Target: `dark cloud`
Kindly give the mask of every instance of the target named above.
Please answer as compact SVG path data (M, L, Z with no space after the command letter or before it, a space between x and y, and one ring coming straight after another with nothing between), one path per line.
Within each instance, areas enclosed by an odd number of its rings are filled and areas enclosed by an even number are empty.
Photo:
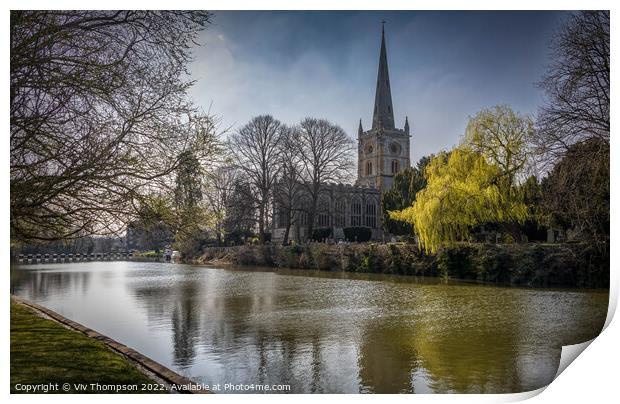
M390 78L397 125L402 127L406 114L413 124L412 162L426 154L450 147L458 142L468 118L482 108L506 103L523 113L535 113L542 94L533 86L544 71L549 40L564 15L560 12L391 12L216 12L214 22L200 39L204 45L196 50L191 72L197 82L191 93L198 103L221 117L223 126L237 127L257 114L270 113L286 123L295 123L307 116L324 117L342 126L354 138L359 118L368 126L371 119L380 41L380 21L385 18Z

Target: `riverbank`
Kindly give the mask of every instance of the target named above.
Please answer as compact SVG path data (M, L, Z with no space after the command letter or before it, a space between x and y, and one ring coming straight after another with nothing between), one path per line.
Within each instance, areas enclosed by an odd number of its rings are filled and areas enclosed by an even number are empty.
M329 244L321 243L311 243L304 245L285 246L273 245L248 245L225 251L217 250L208 251L195 262L203 264L217 264L228 263L236 265L268 266L298 269L311 269L337 271L443 277L503 284L545 287L609 288L609 254L602 254L585 244L570 243L562 244L529 243L525 244L484 244L466 243L443 249L436 254L426 254L412 244L400 243L377 244L373 243Z
M51 310L18 297L11 296L11 357L10 372L12 393L140 393L156 394L169 392L188 393L209 393L199 385L132 349L110 338L80 324L66 318Z
M88 393L96 392L115 393L151 393L159 391L144 391L139 388L142 384L151 385L156 383L143 374L127 360L109 350L103 343L66 328L54 321L43 318L11 298L10 311L10 373L11 393L27 393L28 386L47 386L48 391L35 391L39 393ZM110 385L119 386L119 391L95 391L90 386L97 383L101 385ZM88 386L85 391L78 391L73 387L77 384L84 384ZM67 390L62 389L66 382L71 387ZM130 390L131 386L139 386L137 391ZM58 386L58 390L52 390L53 386Z

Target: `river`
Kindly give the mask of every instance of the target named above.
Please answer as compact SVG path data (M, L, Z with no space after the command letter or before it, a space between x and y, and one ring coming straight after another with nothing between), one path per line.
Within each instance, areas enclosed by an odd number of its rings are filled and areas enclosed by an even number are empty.
M175 264L128 262L119 261L28 265L11 267L11 293L43 305L121 342L186 376L205 384L289 385L291 392L305 393L410 392L416 393L451 392L507 393L533 390L548 384L556 373L562 345L579 343L595 337L601 330L607 313L608 295L607 290L543 289L502 287L424 278L292 270L216 268Z

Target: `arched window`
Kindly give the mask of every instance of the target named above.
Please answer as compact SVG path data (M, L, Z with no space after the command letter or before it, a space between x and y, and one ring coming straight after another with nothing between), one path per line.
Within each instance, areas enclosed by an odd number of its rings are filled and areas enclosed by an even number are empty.
M366 175L368 176L372 175L372 162L370 161L369 160L366 164Z
M329 201L327 197L323 196L319 199L317 206L317 212L316 225L319 227L330 227Z
M372 228L376 228L377 226L377 206L374 200L371 199L366 202L365 223L366 226Z
M392 174L394 174L398 173L399 169L399 161L397 160L392 160L391 165L391 170Z
M351 226L361 226L361 220L362 206L361 202L359 198L355 197L352 201L351 206Z
M344 198L340 198L335 202L334 209L335 213L334 218L334 225L337 227L345 227L346 202Z

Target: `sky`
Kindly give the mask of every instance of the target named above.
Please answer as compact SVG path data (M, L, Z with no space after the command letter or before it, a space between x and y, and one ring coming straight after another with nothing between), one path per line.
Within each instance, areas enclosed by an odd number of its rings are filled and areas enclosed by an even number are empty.
M413 165L423 156L451 148L459 142L469 118L485 108L505 103L520 113L535 115L544 95L536 86L549 63L549 42L566 14L559 12L515 12L341 11L299 11L291 12L269 11L244 12L240 11L215 12L212 23L202 32L189 69L195 84L189 92L196 104L220 119L220 129L236 130L257 115L270 114L285 124L296 124L306 117L325 118L341 127L355 140L360 117L365 131L371 126L380 47L381 21L385 20L386 41L392 97L396 127L402 128L407 115L412 130L411 159Z

